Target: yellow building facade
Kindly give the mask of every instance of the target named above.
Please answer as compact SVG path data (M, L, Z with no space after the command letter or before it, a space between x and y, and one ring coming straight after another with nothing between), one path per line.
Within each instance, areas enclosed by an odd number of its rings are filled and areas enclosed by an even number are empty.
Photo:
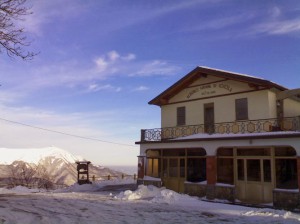
M300 203L298 202L300 183L299 179L300 167L300 91L288 89L270 81L246 75L204 67L197 67L192 71L148 103L161 107L161 128L145 129L141 131L140 149L139 162L139 183L150 184L167 187L176 191L211 199L219 198L234 202L261 204L262 203L273 203L275 207L300 208ZM282 199L290 198L289 203Z

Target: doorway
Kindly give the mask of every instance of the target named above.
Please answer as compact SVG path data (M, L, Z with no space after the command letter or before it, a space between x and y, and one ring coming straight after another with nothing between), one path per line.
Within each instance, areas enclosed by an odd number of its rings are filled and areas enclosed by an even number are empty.
M209 104L204 104L204 129L205 133L207 133L211 134L215 132L214 127L214 103L207 103Z
M163 175L162 179L163 183L164 186L169 189L177 192L182 193L184 192L185 172L186 163L184 162L186 161L184 157L178 158L164 158L163 161L163 168L162 166L163 171Z
M273 163L271 158L267 156L256 157L256 156L251 157L241 156L242 157L237 157L236 162L236 176L237 174L236 184L237 196L240 201L251 203L268 203L272 202L273 198L272 192L273 188L274 182L272 177Z

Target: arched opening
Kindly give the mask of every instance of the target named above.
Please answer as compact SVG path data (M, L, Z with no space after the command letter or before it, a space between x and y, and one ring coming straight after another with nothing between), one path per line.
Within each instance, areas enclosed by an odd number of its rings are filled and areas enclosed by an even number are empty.
M190 182L199 182L206 181L206 151L202 148L198 149L188 149L187 152L187 175L186 180Z
M297 163L296 152L294 148L290 147L275 147L275 159L276 181L276 188L283 189L298 189L297 165Z
M201 148L184 148L178 149L155 149L147 150L146 155L146 175L152 177L157 178L161 178L164 186L170 189L180 192L184 191L184 181L195 182L199 182L206 181L206 153L205 149Z
M219 148L217 151L217 182L220 183L228 184L233 185L234 183L234 163L233 152L233 148Z

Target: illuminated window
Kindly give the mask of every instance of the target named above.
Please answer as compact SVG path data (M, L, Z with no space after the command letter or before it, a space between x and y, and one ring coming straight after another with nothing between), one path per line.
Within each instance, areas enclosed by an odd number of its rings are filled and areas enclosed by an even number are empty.
M159 159L157 158L147 158L147 164L146 175L149 176L155 177L159 177Z

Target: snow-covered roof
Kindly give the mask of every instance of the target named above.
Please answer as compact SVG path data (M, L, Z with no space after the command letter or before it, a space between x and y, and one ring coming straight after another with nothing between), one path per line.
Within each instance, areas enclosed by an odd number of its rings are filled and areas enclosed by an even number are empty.
M271 81L260 78L254 76L222 70L203 66L197 67L178 81L149 102L149 104L159 105L160 106L162 105L179 92L197 79L204 75L209 75L240 81L259 86L262 86L270 88L274 88L283 91L288 89L284 87Z
M185 140L206 139L204 140L213 139L223 139L242 138L257 138L272 137L276 137L280 136L281 137L295 136L300 137L300 132L296 131L279 131L277 132L271 132L251 133L238 133L236 134L232 133L226 134L228 133L220 134L219 133L213 134L201 133L173 139L171 139L176 141L180 140Z

